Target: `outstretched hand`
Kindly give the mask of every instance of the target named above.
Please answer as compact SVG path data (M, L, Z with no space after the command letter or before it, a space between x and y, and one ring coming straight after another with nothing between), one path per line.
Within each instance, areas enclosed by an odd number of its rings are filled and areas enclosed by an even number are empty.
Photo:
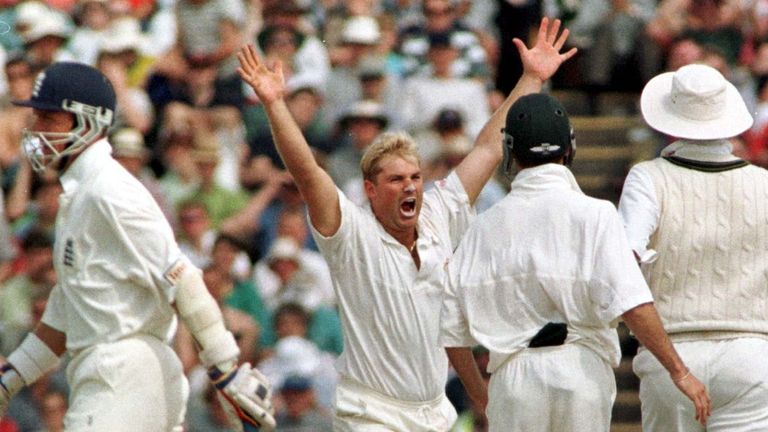
M560 65L575 55L578 50L574 47L564 53L559 53L566 41L570 31L564 27L560 33L561 21L556 18L551 24L548 18L544 17L541 22L535 44L531 49L527 48L523 42L519 38L512 39L517 48L524 68L524 75L538 79L542 83L549 79L558 69Z
M274 66L270 69L260 57L253 46L249 44L243 47L237 55L238 60L241 66L237 70L242 79L252 87L262 102L266 105L283 98L286 88L282 64L279 60L275 62Z
M686 395L694 404L696 412L695 419L704 426L711 412L711 401L705 386L693 375L689 372L684 377L677 379L673 379L673 381L680 391Z

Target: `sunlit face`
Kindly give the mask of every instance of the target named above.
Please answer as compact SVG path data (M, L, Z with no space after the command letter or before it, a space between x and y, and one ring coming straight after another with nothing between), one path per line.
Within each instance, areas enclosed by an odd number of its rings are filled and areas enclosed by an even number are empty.
M423 195L423 181L420 167L418 161L413 159L407 159L397 156L386 156L378 163L381 170L376 176L374 181L366 180L365 185L366 194L371 204L373 212L386 231L394 236L415 229L421 207Z

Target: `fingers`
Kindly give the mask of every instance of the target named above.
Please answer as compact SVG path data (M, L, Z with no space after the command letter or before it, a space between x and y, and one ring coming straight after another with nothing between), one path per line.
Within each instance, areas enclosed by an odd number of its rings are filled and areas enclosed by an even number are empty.
M546 41L547 37L547 32L549 24L549 20L547 17L543 17L541 21L540 26L538 32L537 41Z
M513 43L516 47L521 56L527 49L524 42L517 38L513 38Z
M566 28L564 28L558 39L553 43L553 47L558 51L563 47L566 41L569 34L569 30Z
M574 56L578 51L579 50L575 47L573 47L567 52L561 55L563 57L563 61L566 61Z
M558 33L560 29L561 22L559 19L555 19L553 22L551 27L548 32L547 37L547 43L551 45L555 43Z

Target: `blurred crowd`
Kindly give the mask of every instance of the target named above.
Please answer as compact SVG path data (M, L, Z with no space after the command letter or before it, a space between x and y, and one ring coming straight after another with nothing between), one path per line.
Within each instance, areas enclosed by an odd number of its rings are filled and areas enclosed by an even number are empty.
M289 108L323 166L351 199L364 201L359 164L363 151L382 130L406 130L417 137L426 181L442 178L467 154L478 131L517 81L522 70L511 38L527 40L543 15L563 20L581 54L554 79L554 85L591 92L638 91L651 75L697 61L713 65L740 89L757 122L738 144L742 156L757 164L768 165L768 0L90 0L0 0L0 217L0 356L9 354L39 319L57 275L53 272L54 227L61 187L54 173L34 174L23 155L19 140L31 112L11 105L10 100L30 98L37 73L53 62L66 60L89 63L110 78L118 99L117 114L110 138L114 157L147 186L176 231L183 250L203 272L208 287L223 308L225 319L241 345L243 360L257 364L274 383L280 430L329 430L329 411L336 381L333 362L344 346L328 267L313 243L303 201L275 150L266 117L257 97L238 78L236 53L244 43L253 44L268 62L282 61L287 83ZM9 417L0 422L0 431L55 431L60 429L68 392L60 371L28 388L12 402ZM192 383L188 431L224 431L224 416L197 360L191 335L181 326L174 342ZM506 179L492 179L479 197L478 212L486 209L506 193ZM456 431L484 430L483 416L468 405Z

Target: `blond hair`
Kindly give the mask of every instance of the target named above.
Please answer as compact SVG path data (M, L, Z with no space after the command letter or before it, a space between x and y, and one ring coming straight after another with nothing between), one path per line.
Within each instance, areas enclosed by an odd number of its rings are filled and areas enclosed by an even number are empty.
M417 145L411 136L404 132L385 132L380 134L366 150L360 162L360 166L364 179L372 181L381 170L380 164L383 159L388 156L394 156L415 161L420 164L420 159L417 150Z

